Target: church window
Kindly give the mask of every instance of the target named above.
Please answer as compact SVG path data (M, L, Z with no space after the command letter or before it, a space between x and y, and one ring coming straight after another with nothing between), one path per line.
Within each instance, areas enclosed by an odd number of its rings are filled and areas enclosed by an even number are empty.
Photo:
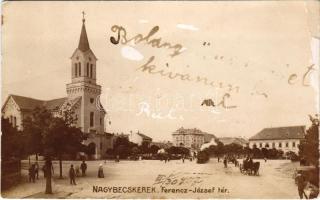
M78 75L78 71L77 73L78 69L78 66L76 62L75 65L75 75L77 78Z
M79 61L79 76L81 76L81 63Z
M90 103L94 103L94 98L90 98Z
M91 64L90 67L90 76L92 79L93 75L92 76L93 72L92 74L93 70L93 64Z
M16 117L13 117L13 127L16 127L17 125Z
M93 127L94 123L94 112L90 112L90 127Z
M87 73L87 77L90 77L89 70L89 64L88 62L86 67Z
M102 118L100 116L100 125L102 125Z

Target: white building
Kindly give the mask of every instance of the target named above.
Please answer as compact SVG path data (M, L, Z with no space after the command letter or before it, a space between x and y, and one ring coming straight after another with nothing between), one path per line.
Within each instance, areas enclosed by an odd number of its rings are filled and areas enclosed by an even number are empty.
M193 129L185 129L182 127L181 127L172 134L173 138L173 144L174 146L185 147L190 149L199 150L202 145L206 143L209 143L213 138L217 138L212 134L206 133L201 131L201 130L195 128Z
M301 140L305 138L305 130L306 130L305 126L291 126L289 127L284 127L266 128L261 131L249 139L249 147L252 148L256 147L260 149L265 148L269 149L274 148L278 150L282 150L285 153L289 151L294 151L292 152L298 153L299 149L299 145L301 141Z
M138 131L139 132L133 133L132 131L129 135L129 141L139 145L143 144L145 142L146 144L147 142L149 146L152 141L152 138L147 136L143 134Z

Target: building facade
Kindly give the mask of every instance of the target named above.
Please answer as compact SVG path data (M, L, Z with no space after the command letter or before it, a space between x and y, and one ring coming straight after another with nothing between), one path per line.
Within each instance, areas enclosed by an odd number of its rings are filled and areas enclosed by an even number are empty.
M289 127L285 127L267 128L264 129L249 139L249 145L250 149L255 147L260 149L265 148L270 149L274 148L278 150L282 150L285 153L291 151L297 153L298 153L299 149L300 142L305 138L305 130L306 130L305 126L293 126Z
M110 144L110 134L104 133L104 120L106 113L99 100L101 92L101 86L97 84L96 74L97 72L97 59L90 47L85 25L85 19L82 19L82 27L78 46L73 53L71 57L70 69L71 73L71 83L67 84L66 87L67 97L51 100L40 100L32 98L15 95L9 95L2 108L2 116L9 119L11 124L21 130L23 129L23 119L31 115L32 111L37 107L44 107L52 112L53 116L59 116L64 109L73 109L77 121L75 126L79 127L89 138L83 142L86 145L92 144L95 148L95 158L99 158L103 156Z
M207 133L203 132L200 130L195 128L193 129L185 129L182 127L181 127L172 134L173 140L173 144L174 146L185 147L190 149L199 150L202 145L211 141L211 140L216 137L212 134Z

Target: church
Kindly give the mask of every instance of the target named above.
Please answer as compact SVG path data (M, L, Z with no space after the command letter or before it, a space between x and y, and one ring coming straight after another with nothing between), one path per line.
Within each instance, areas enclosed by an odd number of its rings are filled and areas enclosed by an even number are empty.
M66 88L67 96L62 98L49 100L42 100L16 95L9 95L4 103L2 107L2 116L8 119L11 124L21 130L23 129L23 119L32 115L32 111L37 107L44 107L49 110L55 116L59 116L60 111L67 107L73 110L77 119L76 126L81 128L81 130L89 137L83 143L95 148L95 160L103 157L107 149L112 147L112 135L108 133L104 132L105 122L104 124L105 115L107 114L100 102L99 98L102 90L101 86L97 84L96 75L96 65L97 59L90 47L86 30L85 21L83 17L81 32L78 46L73 53L71 57L71 83L66 84Z

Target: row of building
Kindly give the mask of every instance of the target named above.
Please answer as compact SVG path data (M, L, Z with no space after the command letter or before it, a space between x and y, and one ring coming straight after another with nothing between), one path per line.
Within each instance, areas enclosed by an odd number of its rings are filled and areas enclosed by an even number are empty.
M218 140L225 145L234 143L245 147L262 149L263 148L270 149L274 148L286 152L292 151L293 152L298 153L299 149L299 145L305 137L306 126L286 126L288 127L283 127L265 128L247 140L247 139L239 137L225 137L217 138L215 135L207 133L195 128L193 129L186 129L182 127L175 131L172 135L173 139L173 145L178 146L186 147L193 150L198 150L203 148L200 147L206 146L210 143L212 144L216 144L214 140Z

